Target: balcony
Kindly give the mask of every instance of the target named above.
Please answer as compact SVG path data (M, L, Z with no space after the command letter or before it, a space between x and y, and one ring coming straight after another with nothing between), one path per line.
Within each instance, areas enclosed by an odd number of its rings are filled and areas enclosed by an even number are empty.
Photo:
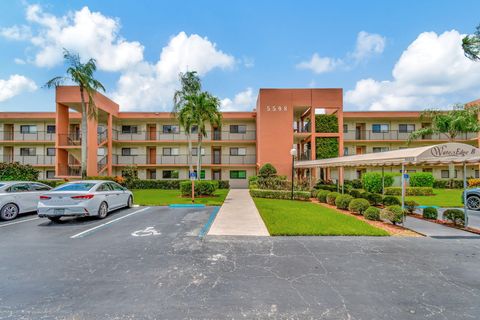
M374 132L370 130L351 130L344 133L344 141L372 140L373 141L378 140L407 141L410 135L410 132L401 132L397 130L392 130L385 132ZM419 139L417 139L418 141L427 140L433 140L444 141L449 139L445 134L433 134L431 135L426 135ZM455 140L456 141L463 141L477 138L477 133L465 133L463 134L459 134Z
M113 139L121 141L187 141L187 135L182 131L175 133L153 132L143 131L139 131L135 133L123 133L118 130L113 130ZM256 139L256 130L248 130L242 133L232 133L228 131L213 131L209 130L203 139L207 141L230 141L237 140L241 141L254 140ZM192 133L191 136L192 141L197 141L197 133Z
M58 143L60 146L80 146L81 144L81 134L79 133L71 133L67 134L59 134L58 137L59 140Z
M51 133L44 131L39 131L28 133L17 131L0 131L0 141L40 141L55 141L55 133Z
M4 155L3 158L3 162L10 163L18 162L18 163L26 165L36 165L53 166L55 163L55 156L37 155L30 155L26 156L22 155Z
M188 166L188 156L183 154L181 155L169 156L157 155L155 159L152 159L146 155L131 155L127 156L117 155L113 155L113 163L116 165L181 165ZM254 155L235 156L225 155L218 156L208 155L204 155L202 158L202 164L209 165L216 165L214 164L223 165L237 165L256 164L256 156ZM196 164L198 160L198 156L192 156L192 164Z

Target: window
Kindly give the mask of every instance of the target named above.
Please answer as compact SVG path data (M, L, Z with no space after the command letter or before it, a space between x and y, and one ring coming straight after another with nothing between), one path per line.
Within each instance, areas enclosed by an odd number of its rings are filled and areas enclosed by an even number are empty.
M480 178L480 171L479 170L475 170L475 175L474 173L475 178Z
M34 183L35 184L30 184L30 187L32 191L47 191L51 190L51 187L42 184Z
M46 151L47 156L55 156L56 154L56 149L54 148L47 148Z
M163 170L162 173L162 178L165 179L178 179L179 177L179 171L177 170Z
M375 133L385 133L389 132L389 125L387 124L373 124L372 127L372 132Z
M163 148L163 156L178 156L179 154L179 149L177 148L173 148L167 147L169 148Z
M349 151L348 147L344 147L344 156L348 156L349 155Z
M130 148L122 148L121 151L122 156L131 156L132 154L132 149Z
M23 156L35 156L36 154L36 149L34 148L20 148L20 155Z
M25 134L29 134L36 133L37 131L37 126L35 125L21 125L20 128L20 133Z
M156 178L156 170L154 169L148 169L147 172L147 179L150 179L155 180Z
M192 156L198 156L198 151L197 147L193 147L192 150ZM203 148L201 148L201 155L204 156L205 154L205 149Z
M163 125L163 132L164 134L169 133L179 133L179 126L177 125Z
M127 125L122 125L122 134L137 134L138 132L138 128L137 126Z
M385 152L389 150L389 148L387 147L373 147L372 152L373 150L373 153Z
M246 171L244 170L234 170L230 171L230 179L246 179Z
M423 167L422 172L432 173L433 171L433 169L431 168L424 168Z
M24 183L20 183L22 184L17 184L10 187L7 191L8 192L26 192L30 191L28 184Z
M197 134L198 132L198 127L197 125L193 125L191 128L191 133L193 134Z
M97 187L96 191L99 192L112 191L111 187L109 183L104 183L102 184L98 187Z
M239 133L241 134L246 133L246 125L230 125L230 133Z
M56 191L89 191L94 185L95 187L95 183L85 182L72 182L74 183L70 183L64 184L54 189Z
M115 191L123 191L124 189L124 188L117 184L118 183L110 182L109 184L111 189Z
M344 124L343 127L343 131L344 133L348 133L348 124Z
M233 156L242 156L246 155L246 148L243 148L234 147L230 148L230 155Z
M415 124L399 124L399 132L402 133L409 133L415 131Z
M56 126L54 125L47 125L47 132L48 134L52 134L56 133Z
M441 178L449 179L450 178L450 174L449 170L441 170ZM454 177L455 178L457 178L458 174L458 170L455 170Z
M53 170L47 170L46 173L46 179L54 179L55 177L55 171Z
M201 170L200 178L201 180L205 179L205 170ZM194 170L195 173L197 173L197 170Z

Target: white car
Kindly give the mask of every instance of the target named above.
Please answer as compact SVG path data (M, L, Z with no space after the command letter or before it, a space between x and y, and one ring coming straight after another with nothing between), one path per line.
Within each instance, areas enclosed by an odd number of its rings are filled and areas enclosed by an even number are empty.
M12 220L22 213L37 211L37 205L39 200L39 196L47 191L51 190L51 187L38 182L22 181L10 181L6 182L0 182L0 220Z
M116 183L111 181L107 181L86 180L66 183L52 190L41 195L37 210L39 217L45 217L57 223L62 216L73 216L78 217L95 216L101 219L105 218L110 211L124 207L132 207L133 203L133 196L132 192Z

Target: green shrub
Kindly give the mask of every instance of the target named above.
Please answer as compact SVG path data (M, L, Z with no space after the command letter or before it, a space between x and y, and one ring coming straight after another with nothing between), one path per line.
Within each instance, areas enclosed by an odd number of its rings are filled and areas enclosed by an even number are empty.
M250 189L250 195L253 197L261 198L278 199L283 199L290 200L291 198L291 191L279 190L268 190L254 189ZM310 192L306 191L294 191L294 199L297 200L301 200L308 201L310 198Z
M390 221L391 223L395 225L402 222L404 213L400 205L391 205L381 210L380 215L382 219Z
M315 115L315 132L320 133L337 133L338 131L338 120L336 115L334 114L323 114L321 115Z
M352 183L352 187L357 189L361 189L362 187L362 183L361 179L355 179L350 183Z
M319 190L313 189L311 190L310 191L311 198L317 198L317 193L318 195Z
M327 190L320 190L321 191L318 191L317 195L317 199L320 201L318 202L327 203L327 195L331 192Z
M362 191L358 189L352 189L349 194L355 198L360 198L362 193Z
M368 172L362 175L362 185L365 190L372 193L382 193L382 174L378 172ZM394 175L391 173L385 173L384 176L384 185L385 187L389 187L393 184L394 180Z
M337 191L338 189L337 185L331 184L316 183L318 184L314 187L317 189L324 190L328 190L332 192Z
M451 179L449 180L435 180L433 184L433 188L446 189L444 188L453 189L458 189L463 188L463 180L455 179Z
M339 153L338 140L336 137L317 137L316 140L316 159L321 159L338 157Z
M432 219L436 220L438 216L438 212L436 208L432 207L428 207L424 208L422 213L423 217L424 218L428 219Z
M397 197L393 196L385 196L383 199L382 203L386 206L397 205L401 205L401 202Z
M430 187L407 187L406 190L406 195L409 196L429 196L434 195L433 189ZM402 193L402 188L400 187L388 187L390 188L385 188L385 194L388 195L401 195Z
M269 163L265 163L259 170L259 176L263 178L267 178L276 176L277 172L276 168L271 164Z
M250 189L258 189L258 181L259 177L257 176L249 176L248 179L248 185Z
M229 180L219 180L218 183L218 188L221 189L230 189L230 187Z
M132 189L155 189L170 190L179 189L182 182L187 182L191 185L190 181L178 180L143 180L138 179L134 180L131 180L128 184L127 182L125 183L127 188Z
M411 201L405 201L405 207L406 211L410 214L413 214L415 210L418 205L418 203L414 201L410 200Z
M433 174L429 172L417 172L419 173L414 173L410 174L410 178L409 182L411 187L428 187L432 188L435 180Z
M443 214L443 217L452 222L453 222L454 225L459 225L463 226L465 222L465 218L464 213L462 210L456 209L447 209L449 210L445 210Z
M329 194L328 192L326 199L328 204L333 205L335 205L335 202L336 198L341 194L337 192L330 192Z
M370 203L372 205L377 205L381 204L383 200L383 196L380 194L374 193L370 193L368 194L367 194L366 198Z
M138 180L138 170L136 166L126 166L122 171L122 176L125 180L125 184L128 188L132 188L132 183L137 180Z
M342 209L344 210L348 209L349 205L349 204L353 199L354 198L350 195L346 194L342 194L338 196L337 196L335 200L335 204L338 209Z
M35 181L38 179L39 171L31 165L24 165L17 162L12 163L0 163L0 181Z
M257 185L257 189L270 190L290 190L291 186L291 184L287 179L285 176L271 176L269 177L259 177L256 184Z
M38 180L38 182L45 184L53 188L54 188L60 185L66 183L62 180Z
M209 196L213 195L215 191L218 187L218 181L200 180L195 180L194 182L195 196ZM180 182L180 189L182 196L191 196L191 181L184 181Z
M368 220L373 220L377 221L380 220L380 209L376 208L377 207L370 206L363 212L363 216Z
M357 214L363 214L363 213L370 205L369 201L365 199L359 198L357 199L353 199L350 203L348 207L349 211L350 211Z

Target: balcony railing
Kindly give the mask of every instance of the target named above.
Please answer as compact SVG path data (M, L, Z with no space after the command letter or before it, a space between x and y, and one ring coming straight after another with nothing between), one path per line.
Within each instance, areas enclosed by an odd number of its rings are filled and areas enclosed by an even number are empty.
M155 165L188 165L188 156L184 154L172 156L158 155L153 159L146 155L128 155L130 156L116 155L113 156L113 163L117 165L144 165L148 164ZM241 165L246 164L256 164L256 155L251 155L237 156L223 155L219 156L215 155L204 155L202 158L202 164L227 164L232 165L237 164ZM192 156L192 163L196 164L198 160L198 156Z
M0 131L0 141L54 141L55 139L55 133L51 133L44 131L38 131L29 133L18 131Z
M104 131L98 132L97 139L97 143L100 144L107 140L108 137L107 130L102 130Z
M385 132L374 132L370 130L351 130L344 133L344 140L400 140L407 141L411 133L409 132L401 132L397 130L392 130ZM448 140L448 136L444 134L433 134L429 135L426 135L416 140ZM462 133L457 136L455 140L460 141L473 139L477 137L477 133Z
M118 130L113 130L113 140L130 141L186 141L187 139L185 132L181 131L177 133L151 132L147 131L139 131L135 133L124 133ZM240 133L233 133L229 131L207 131L207 136L202 139L206 140L213 140L217 141L226 140L256 140L256 130L247 130L246 132ZM193 141L197 141L197 134L192 132L191 137Z
M298 160L302 161L311 160L311 151L309 150L305 151L304 152L299 154L298 156Z
M103 170L107 165L107 156L103 156L99 161L98 159L97 166L97 171L99 172Z
M7 163L12 163L17 162L21 164L38 165L54 165L55 163L55 156L37 155L4 155L3 157L3 161Z
M79 133L70 133L68 134L59 134L58 136L59 142L58 140L59 145L64 146L80 146L81 144L81 134Z

